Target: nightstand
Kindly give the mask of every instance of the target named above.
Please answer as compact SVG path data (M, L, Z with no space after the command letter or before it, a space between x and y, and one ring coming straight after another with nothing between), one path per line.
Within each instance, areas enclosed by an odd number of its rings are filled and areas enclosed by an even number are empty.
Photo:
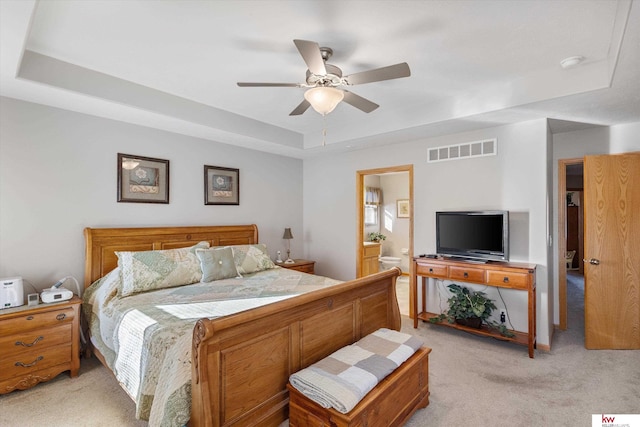
M81 299L75 296L70 300L58 303L46 304L42 303L36 306L23 306L0 310L0 375L0 394L5 394L17 389L24 390L32 387L41 382L48 381L64 371L70 371L70 377L76 377L80 368L79 351L79 332Z
M314 274L314 269L315 261L306 260L302 259L294 259L295 262L287 264L283 262L275 264L281 267L298 271L311 274Z

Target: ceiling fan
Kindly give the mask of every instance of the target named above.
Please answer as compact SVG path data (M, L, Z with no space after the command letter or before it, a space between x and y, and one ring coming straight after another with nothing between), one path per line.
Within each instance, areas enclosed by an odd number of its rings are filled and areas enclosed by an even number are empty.
M238 82L237 85L241 87L296 87L309 89L304 94L305 99L289 114L293 116L303 114L310 106L323 115L330 113L342 100L351 105L367 113L374 111L379 105L341 87L394 79L410 76L410 69L406 62L344 76L341 69L326 62L333 55L333 49L326 47L320 47L316 42L296 39L294 43L302 56L308 68L305 83L284 83Z

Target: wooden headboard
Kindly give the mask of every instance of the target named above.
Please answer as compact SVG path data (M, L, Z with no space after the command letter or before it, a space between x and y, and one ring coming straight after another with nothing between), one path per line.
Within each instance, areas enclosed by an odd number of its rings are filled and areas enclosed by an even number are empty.
M117 265L116 251L139 251L169 249L192 246L201 241L207 241L212 246L217 246L258 243L258 230L256 225L216 226L151 227L145 228L84 228L85 244L85 269L84 284L85 288L98 279L114 269Z

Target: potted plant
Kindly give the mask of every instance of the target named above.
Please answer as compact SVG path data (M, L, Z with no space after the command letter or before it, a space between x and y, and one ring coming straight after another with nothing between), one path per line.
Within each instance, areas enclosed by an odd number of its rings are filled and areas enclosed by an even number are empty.
M386 236L378 232L372 232L368 234L368 236L369 240L373 242L378 242L382 241L386 239Z
M495 323L489 319L493 311L496 307L492 300L486 297L486 293L479 291L471 291L467 288L456 284L447 285L452 294L448 301L449 307L447 311L428 320L432 323L438 323L447 320L449 324L457 323L462 325L479 329L483 323L498 330L503 335L509 337L514 337L513 333L506 329L504 325Z

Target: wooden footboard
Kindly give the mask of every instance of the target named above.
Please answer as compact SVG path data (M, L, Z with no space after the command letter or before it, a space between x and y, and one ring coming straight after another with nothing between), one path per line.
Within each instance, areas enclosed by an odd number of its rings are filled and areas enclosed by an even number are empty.
M277 426L288 417L288 394L286 385L291 374L314 363L341 348L382 327L400 330L400 316L395 290L395 280L402 272L397 268L237 314L217 319L200 319L194 329L192 361L192 403L191 426L245 426L254 425Z

